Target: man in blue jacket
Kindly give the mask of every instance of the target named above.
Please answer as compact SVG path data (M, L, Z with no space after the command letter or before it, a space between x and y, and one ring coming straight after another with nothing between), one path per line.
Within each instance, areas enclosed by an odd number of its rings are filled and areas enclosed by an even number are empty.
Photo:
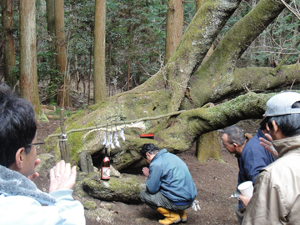
M147 178L146 185L146 189L143 189L140 194L141 200L153 209L167 217L163 220L159 220L159 224L169 224L187 221L186 209L192 206L193 201L197 195L197 190L190 173L185 163L180 158L164 149L160 150L153 144L144 144L141 151L142 156L149 165L149 168L145 167L143 169L143 173Z
M262 146L261 147L259 138L266 138L264 134L267 133L266 126L266 122L263 120L260 124L261 126L258 130L257 134L254 136L247 142L246 138L243 131L237 126L232 126L225 129L222 138L223 143L226 149L231 153L237 154L236 155L239 167L238 181L238 185L246 181L252 181L254 186L257 177L262 169L267 166L271 163L275 161L275 157L270 153ZM237 217L241 225L243 217L244 208L240 200L238 206L236 210Z

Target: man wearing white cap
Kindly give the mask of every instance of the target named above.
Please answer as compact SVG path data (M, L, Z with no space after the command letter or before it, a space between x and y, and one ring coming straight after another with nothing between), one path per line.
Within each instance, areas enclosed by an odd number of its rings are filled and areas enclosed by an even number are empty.
M243 223L244 224L266 225L271 224L300 224L300 137L300 94L295 92L285 92L276 95L269 99L266 105L267 109L265 115L267 124L267 128L274 141L272 143L278 152L278 159L267 167L265 167L257 178L254 189L254 193L247 207Z

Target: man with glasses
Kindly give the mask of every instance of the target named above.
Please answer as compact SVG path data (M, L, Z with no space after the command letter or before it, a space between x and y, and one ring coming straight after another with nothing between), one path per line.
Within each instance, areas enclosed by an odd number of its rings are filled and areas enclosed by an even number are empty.
M72 194L72 189L75 184L76 176L76 167L71 168L69 163L62 161L57 163L55 173L53 169L50 170L50 181L49 194L40 191L31 180L36 178L39 175L34 171L40 160L36 158L36 146L44 143L37 140L36 131L35 114L31 103L21 98L15 96L7 86L0 85L0 184L0 224L85 224L84 211L82 204L77 201L73 201Z
M197 195L197 190L190 173L185 163L180 158L164 149L160 150L153 144L144 144L141 151L142 156L150 166L143 168L143 173L147 178L146 185L146 189L143 189L140 194L141 200L153 209L165 216L165 220L159 220L159 224L169 224L187 221L186 209L192 206L194 200Z

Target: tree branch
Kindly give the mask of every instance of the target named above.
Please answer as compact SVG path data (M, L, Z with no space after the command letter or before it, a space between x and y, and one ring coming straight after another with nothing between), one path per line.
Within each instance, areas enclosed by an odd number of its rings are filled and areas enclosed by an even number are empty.
M287 9L291 12L300 20L300 13L294 8L287 3L283 0L280 1L285 5ZM296 5L296 2L295 3Z
M192 103L197 107L200 107L207 102L225 95L226 96L225 90L231 89L227 94L236 92L231 86L234 79L234 74L236 63L238 59L244 52L255 38L277 17L284 8L282 3L275 0L262 0L243 18L236 23L229 31L221 41L207 61L202 64L195 74L190 80L189 84L191 92L190 93L192 99ZM223 83L220 83L221 79Z

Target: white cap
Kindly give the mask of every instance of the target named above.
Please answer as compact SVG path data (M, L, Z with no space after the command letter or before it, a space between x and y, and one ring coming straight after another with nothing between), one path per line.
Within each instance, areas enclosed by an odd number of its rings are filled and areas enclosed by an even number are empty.
M295 102L299 101L300 103L300 94L296 92L283 92L272 97L266 102L267 109L264 115L266 117L284 115L298 113L300 114L300 108L292 108L292 106Z

